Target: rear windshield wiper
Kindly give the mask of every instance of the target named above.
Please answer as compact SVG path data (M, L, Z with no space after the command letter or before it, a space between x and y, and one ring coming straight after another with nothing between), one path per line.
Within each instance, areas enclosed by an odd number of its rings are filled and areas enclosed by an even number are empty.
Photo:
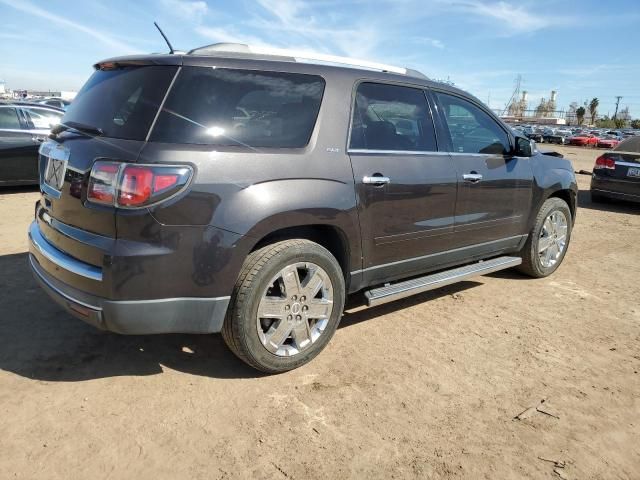
M104 134L103 130L97 127L77 122L71 121L67 121L69 122L62 123L55 126L51 129L52 134L57 135L62 132L71 129L83 133L91 134L100 136Z

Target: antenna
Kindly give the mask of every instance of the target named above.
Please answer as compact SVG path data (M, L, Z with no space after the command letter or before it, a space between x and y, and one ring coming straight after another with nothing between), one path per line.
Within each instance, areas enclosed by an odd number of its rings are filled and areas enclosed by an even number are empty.
M157 22L154 21L154 24L164 39L167 44L169 48L170 54L173 54L175 51L168 39L162 30L157 23Z

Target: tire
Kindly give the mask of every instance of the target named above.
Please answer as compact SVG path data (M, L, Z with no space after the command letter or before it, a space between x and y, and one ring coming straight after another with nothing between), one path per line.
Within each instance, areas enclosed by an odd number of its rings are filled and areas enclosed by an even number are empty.
M245 261L234 289L222 332L224 340L233 353L249 365L263 372L276 373L292 370L309 362L324 349L336 330L342 315L345 299L345 283L343 273L338 263L331 253L323 247L309 240L295 239L270 244L251 253ZM317 284L322 282L315 297L311 292L315 289L304 282ZM260 316L258 312L268 314L268 318ZM313 312L320 316L312 318ZM281 343L275 339L285 339Z
M554 272L561 264L566 254L570 242L572 227L572 216L569 207L565 201L559 198L550 198L545 201L537 214L533 228L520 254L523 261L518 269L525 274L535 278L543 278ZM554 238L552 234L553 228L548 229L549 225L553 227L554 223L553 219L557 219L558 235ZM566 224L566 230L560 228L562 216ZM561 250L559 247L564 230L564 244ZM549 245L545 250L541 252L545 245ZM548 260L546 254L551 254ZM551 223L546 223L549 218ZM555 255L557 248L559 253Z

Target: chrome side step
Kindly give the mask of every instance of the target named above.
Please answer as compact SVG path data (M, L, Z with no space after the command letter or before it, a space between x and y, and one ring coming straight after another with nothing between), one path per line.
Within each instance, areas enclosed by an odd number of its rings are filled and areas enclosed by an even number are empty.
M372 289L365 292L368 306L375 306L455 283L477 276L483 275L520 265L523 260L519 257L502 256L494 259L482 261L472 264L440 272L430 275Z

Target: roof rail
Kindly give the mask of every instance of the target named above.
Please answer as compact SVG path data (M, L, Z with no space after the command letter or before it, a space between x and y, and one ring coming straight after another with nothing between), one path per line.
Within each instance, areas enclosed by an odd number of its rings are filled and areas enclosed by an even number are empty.
M285 57L301 63L313 63L330 64L342 66L350 66L377 71L417 75L425 77L419 72L400 67L364 60L332 55L303 51L292 50L261 46L252 46L244 44L234 43L218 43L194 49L188 52L188 55L205 55L220 52L227 52L251 54Z

